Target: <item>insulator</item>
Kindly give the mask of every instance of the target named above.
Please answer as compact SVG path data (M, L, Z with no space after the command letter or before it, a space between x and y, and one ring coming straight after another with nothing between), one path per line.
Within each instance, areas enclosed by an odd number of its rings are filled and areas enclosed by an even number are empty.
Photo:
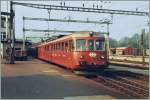
M65 3L64 1L64 5L65 7Z
M84 3L83 6L84 8Z
M93 9L95 5L93 3Z
M100 7L102 10L102 5Z

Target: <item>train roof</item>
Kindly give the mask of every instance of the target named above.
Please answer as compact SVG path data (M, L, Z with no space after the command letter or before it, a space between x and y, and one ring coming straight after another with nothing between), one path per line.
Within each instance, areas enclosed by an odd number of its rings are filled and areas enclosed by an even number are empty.
M76 38L83 37L81 38L85 37L89 37L90 36L90 32L89 31L87 32L88 31L84 31L82 32L72 33L72 34L59 38L58 38L54 40L43 43L42 43L38 46L41 46L47 44L51 42L51 43L54 42L59 41L70 38ZM93 37L98 37L105 38L103 34L100 32L93 32Z

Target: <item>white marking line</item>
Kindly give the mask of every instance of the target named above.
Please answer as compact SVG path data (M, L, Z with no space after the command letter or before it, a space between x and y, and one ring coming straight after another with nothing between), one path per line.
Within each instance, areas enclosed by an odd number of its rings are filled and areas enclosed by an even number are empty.
M46 70L41 72L48 73L57 73L59 71L51 70Z
M67 77L73 77L73 75L63 74L60 76Z
M88 99L93 100L94 98L94 100L107 99L114 99L116 98L109 95L94 95L92 96L77 96L69 97L65 97L65 99L69 99L70 100L70 99L77 100L75 99L83 100L87 100Z

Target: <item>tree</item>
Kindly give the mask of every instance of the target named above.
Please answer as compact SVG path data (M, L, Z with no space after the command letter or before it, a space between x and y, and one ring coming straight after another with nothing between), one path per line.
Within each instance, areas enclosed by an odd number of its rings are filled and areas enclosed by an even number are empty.
M118 41L112 38L109 38L109 42L110 48L114 48L118 47Z
M118 41L118 46L121 47L125 47L129 46L129 38L127 37L125 37L121 39Z

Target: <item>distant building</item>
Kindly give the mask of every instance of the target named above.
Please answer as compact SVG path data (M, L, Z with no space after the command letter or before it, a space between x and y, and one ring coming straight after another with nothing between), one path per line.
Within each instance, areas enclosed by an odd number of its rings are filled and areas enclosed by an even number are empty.
M146 49L146 56L149 56L149 51L150 53L149 49Z
M109 50L111 55L114 54L116 54L116 48L110 48Z
M9 43L8 45L7 41L2 41L1 44L1 48L2 52L1 50L1 55L4 59L7 55L7 51L6 53L7 48L9 48ZM23 40L21 40L17 39L16 41L15 39L15 47L14 45L15 49L16 50L22 50L23 48ZM25 48L27 48L31 47L32 43L28 41L25 41Z
M1 15L1 40L3 41L7 40L7 38L10 32L10 23L9 25L10 20L9 16L3 15Z
M3 58L4 56L4 47L7 47L5 46L4 45L2 42L7 42L8 37L10 33L10 26L9 21L10 23L10 17L6 15L1 15L1 28L0 32L1 30L0 39L1 37L0 41L1 39L0 49L0 53ZM1 12L1 14L2 14L2 13Z
M135 51L134 48L130 47L119 47L117 48L116 49L116 55L134 55Z

